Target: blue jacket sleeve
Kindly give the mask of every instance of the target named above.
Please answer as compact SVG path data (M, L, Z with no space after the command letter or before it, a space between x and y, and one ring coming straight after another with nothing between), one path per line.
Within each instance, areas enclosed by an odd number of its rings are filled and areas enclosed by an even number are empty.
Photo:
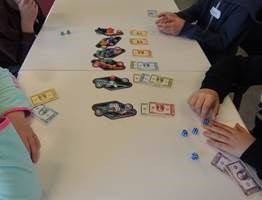
M240 7L238 7L224 23L218 32L213 32L200 27L196 24L192 24L189 22L187 20L182 30L179 35L182 36L192 39L194 39L212 49L217 50L215 51L223 50L229 47L229 46L238 36L241 33L248 28L250 23L252 20L247 11Z
M18 83L16 79L11 75L7 69L0 68L0 115L5 115L11 112L16 111L26 111L25 115L26 114L30 114L31 107L29 103L27 98L24 93L20 88Z
M38 180L34 167L26 149L11 123L8 118L2 117L4 118L0 118L0 200L41 200L41 187Z
M181 11L175 13L179 16L179 17L185 20L190 23L197 21L200 17L201 12L203 9L203 5L205 1L206 0L199 0L198 2L194 4L190 7Z

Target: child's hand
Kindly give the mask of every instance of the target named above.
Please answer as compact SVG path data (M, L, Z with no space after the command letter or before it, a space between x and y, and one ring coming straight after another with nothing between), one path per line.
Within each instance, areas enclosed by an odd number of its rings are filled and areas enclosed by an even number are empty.
M192 94L189 98L188 101L188 103L193 111L202 119L204 119L208 118L208 115L211 114L211 118L214 120L218 114L220 105L218 93L214 90L208 89L200 89Z
M34 31L34 24L37 17L38 11L38 6L34 0L16 0L20 11L21 19L21 26L22 32L29 33L33 33Z
M203 125L206 130L203 134L208 138L207 143L212 146L221 150L229 153L235 156L240 157L255 140L255 138L244 128L237 123L234 128L232 128L228 126L221 123L215 121L211 121L208 125Z
M37 136L32 129L30 125L30 117L28 117L26 118L23 111L19 111L15 112L8 113L6 117L10 120L12 124L15 128L25 146L28 151L33 162L35 163L38 161L40 154L40 142Z
M158 19L156 20L156 24L159 30L165 33L173 35L178 35L181 31L184 26L185 22L185 20L184 20L173 13L165 12L166 13L161 13L158 15Z

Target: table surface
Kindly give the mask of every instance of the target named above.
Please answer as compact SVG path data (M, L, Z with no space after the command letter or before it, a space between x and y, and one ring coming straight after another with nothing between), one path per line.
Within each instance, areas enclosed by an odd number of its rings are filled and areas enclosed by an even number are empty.
M139 59L144 61L151 60L158 62L161 71L204 71L209 67L209 63L197 42L193 42L187 39L178 37L170 36L159 32L154 24L155 18L151 18L147 16L147 9L156 9L160 11L176 11L178 7L170 0L160 1L154 0L132 1L132 5L128 0L93 1L77 0L79 1L62 0L57 0L51 13L47 20L45 25L35 42L21 70L96 70L91 67L91 61L97 49L95 46L104 36L98 35L93 31L99 27L106 27L110 26L116 29L121 29L125 33L117 46L124 48L127 52L117 57L116 59L124 62L128 67L131 60L133 60L131 50L135 48L152 50L153 57L149 58ZM129 45L129 39L133 37L129 33L130 29L147 30L148 34L149 45L141 46ZM59 32L69 30L71 30L71 35L61 36Z
M242 200L247 199L239 187L227 177L209 164L217 151L207 145L204 138L201 134L184 138L180 136L181 130L196 127L202 130L199 120L189 108L186 102L188 97L194 90L198 89L205 72L209 65L207 60L196 42L185 39L162 34L157 31L154 24L154 19L147 17L147 9L167 10L172 11L177 10L176 5L170 0L161 1L155 0L133 0L131 4L128 0L91 1L81 0L56 0L54 7L42 31L33 46L23 66L19 78L22 87L29 96L51 88L55 88L59 96L58 100L46 104L60 113L48 126L34 118L33 127L40 137L42 145L41 152L41 158L36 167L43 187L44 200L65 200L70 199L84 200L88 199L97 200L134 200L167 200L171 199L188 200L200 200L204 199L221 200ZM115 59L125 61L128 67L130 60L157 61L161 72L154 73L174 78L175 82L174 87L170 89L158 88L134 83L132 88L112 92L104 89L96 89L92 81L96 78L114 75L131 79L134 73L139 73L130 70L110 72L93 69L89 64L96 49L95 44L103 37L95 34L93 30L99 26L112 26L124 30L125 34L119 45L128 51ZM104 117L96 117L91 108L93 104L114 100L126 103L132 103L138 112L136 116L124 119L110 120ZM134 59L131 55L131 47L128 43L130 29L139 29L148 31L149 47L153 52L153 59ZM176 107L176 117L141 116L140 111L140 104L153 101L169 103L174 103ZM230 99L226 98L222 106L218 119L232 126L236 122L243 123ZM190 156L193 151L199 153L200 159L196 161L191 161ZM60 32L68 29L72 31L71 35L64 37L59 36ZM262 193L257 193L248 199L257 200L262 198Z
M96 89L92 82L95 78L107 76L108 72L51 71L47 72L35 71L24 71L21 75L19 80L29 96L41 91L54 87L61 99L46 104L55 110L60 114L47 126L36 119L33 123L33 127L40 137L42 144L41 158L37 168L44 192L44 199L57 200L76 199L80 200L89 199L101 200L108 199L120 200L125 199L149 200L170 199L199 199L226 200L230 199L241 200L247 199L237 185L209 163L217 152L206 144L205 140L201 134L197 136L181 137L180 133L182 129L190 130L195 127L202 129L198 117L193 114L186 102L190 93L198 88L204 74L203 72L163 72L159 75L175 78L175 87L170 89L159 88L138 84L134 84L132 88L120 90L114 92L103 89ZM93 104L112 100L117 100L124 103L131 103L138 112L137 116L124 119L110 120L104 117L96 117L91 108ZM140 103L152 101L174 103L176 107L176 117L141 116L140 111ZM240 118L231 101L227 98L223 105L218 119L230 125L237 122L242 123ZM128 72L116 72L115 75L132 79L132 74ZM197 152L201 158L197 161L193 161L189 158L192 152ZM253 195L251 199L261 199L262 193Z

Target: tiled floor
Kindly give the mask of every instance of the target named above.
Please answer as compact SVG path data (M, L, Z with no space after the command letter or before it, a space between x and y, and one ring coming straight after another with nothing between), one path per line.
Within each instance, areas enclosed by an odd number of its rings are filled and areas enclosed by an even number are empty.
M248 128L248 129L252 129L252 128L254 124L254 119L257 106L259 99L260 92L262 91L262 86L256 86L251 88L250 88L244 96L241 105L240 110L240 114L243 120L246 124ZM192 5L197 0L174 0L179 8L182 9L186 8Z

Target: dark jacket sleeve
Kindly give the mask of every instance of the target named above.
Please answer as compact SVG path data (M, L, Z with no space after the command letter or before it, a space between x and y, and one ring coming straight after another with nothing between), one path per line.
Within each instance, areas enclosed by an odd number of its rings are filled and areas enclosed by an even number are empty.
M230 92L231 86L235 83L249 87L250 86L255 85L262 84L262 56L244 57L238 56L234 56L225 59L212 66L207 72L202 84L201 88L207 88L212 89L218 92L221 103L225 96ZM246 162L252 166L257 170L258 175L262 180L262 157L257 153L262 152L262 140L257 139L244 153L240 158L245 162Z
M247 163L256 168L258 176L262 181L262 158L259 152L261 153L262 151L262 141L257 139L246 151L242 154L241 159L242 160Z
M201 43L205 45L209 48L217 50L222 50L229 47L230 44L237 38L240 33L244 33L249 27L252 22L252 20L247 11L240 7L238 7L228 18L223 24L219 31L217 32L213 32L209 30L205 30L206 27L202 28L196 24L191 24L190 21L186 21L184 26L179 35L182 36L192 39L196 40Z
M9 25L10 15L8 11L3 2L1 2L0 5L0 50L2 54L6 57L7 63L11 63L20 65L22 64L32 45L35 39L35 33L22 33L20 29L20 28L21 27L17 28L12 27ZM45 18L40 8L39 9L38 15L34 28L37 34L40 30L44 22ZM15 15L12 19L12 20L16 20ZM21 22L15 22L19 24ZM17 20L19 20L18 17Z
M233 56L224 59L212 66L207 72L202 84L201 88L207 88L212 89L218 92L221 103L225 97L232 89L232 85L236 84L248 87L253 85L257 85L262 84L262 66L261 68L262 62L262 56L253 56L247 57L237 56Z
M22 33L21 37L21 41L17 40L13 40L7 37L5 37L1 32L0 34L0 50L7 58L8 59L12 60L12 62L20 65L22 64L27 54L30 49L32 44L35 39L35 35L32 33Z
M179 16L179 17L185 20L190 23L197 21L200 17L201 12L203 8L204 0L199 0L198 2L194 4L190 7L181 11L175 13Z

